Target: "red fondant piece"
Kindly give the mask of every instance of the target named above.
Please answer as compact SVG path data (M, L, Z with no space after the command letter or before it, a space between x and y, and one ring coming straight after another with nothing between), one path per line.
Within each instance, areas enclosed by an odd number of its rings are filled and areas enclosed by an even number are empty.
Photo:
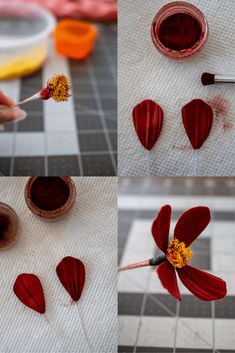
M47 100L51 98L51 94L46 86L45 88L41 89L40 94L39 92L40 96L40 99L45 100Z
M66 290L74 301L79 301L84 286L85 280L85 267L83 263L78 259L69 256L64 258L63 258L56 268L56 272L61 283Z
M173 296L180 301L181 301L181 295L179 290L177 278L175 269L174 268L168 261L162 263L158 266L156 271L159 278L164 288Z
M39 279L36 275L23 273L18 276L14 284L13 289L15 294L21 302L25 305L41 314L45 314L45 300L43 290L41 283Z
M158 247L162 252L166 252L167 250L169 239L170 226L171 218L171 206L169 205L165 205L165 206L161 208L157 216L152 225L152 234L154 238L155 242Z
M203 144L209 135L212 126L213 120L213 113L212 109L208 104L203 101L199 99L194 99L182 108L182 118L184 127L193 148L198 150Z
M132 113L134 126L138 137L141 143L147 150L151 150L156 142L160 134L162 128L163 120L163 110L158 104L151 100L145 100L140 103L134 108Z
M188 290L201 300L208 301L220 299L224 297L227 293L226 284L224 280L211 274L191 266L187 265L178 270L178 274L181 281Z
M191 208L186 211L182 214L178 220L174 230L174 238L180 241L185 243L186 247L190 246L193 242L202 232L206 228L209 223L211 219L210 212L210 208L203 206L197 206L192 208Z

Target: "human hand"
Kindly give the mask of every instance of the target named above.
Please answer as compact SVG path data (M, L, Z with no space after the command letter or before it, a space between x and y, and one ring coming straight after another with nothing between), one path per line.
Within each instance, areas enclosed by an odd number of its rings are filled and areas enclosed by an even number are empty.
M26 118L27 115L26 112L17 107L12 106L14 105L14 104L13 100L6 95L3 91L0 91L0 130L4 130L4 128L2 124L10 122L15 122L20 121Z

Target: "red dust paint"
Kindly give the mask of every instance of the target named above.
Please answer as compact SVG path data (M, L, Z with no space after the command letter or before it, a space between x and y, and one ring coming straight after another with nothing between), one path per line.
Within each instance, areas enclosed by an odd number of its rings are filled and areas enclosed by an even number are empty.
M2 243L5 239L7 237L11 222L10 217L7 215L3 214L1 215L0 213L0 240Z
M18 224L19 222L18 217L14 210L9 206L3 203L0 203L0 250L5 250L11 246L14 242L16 239L16 237L18 229Z
M68 186L62 178L58 177L37 177L33 183L31 189L31 197L32 201L38 208L46 211L50 211L57 210L65 204L69 197L70 191Z
M203 48L208 38L208 23L203 13L195 6L185 1L173 1L163 6L156 14L152 22L151 29L151 35L153 43L158 50L163 54L174 59L182 59L193 55Z
M191 48L198 42L200 38L202 33L202 29L200 24L195 18L188 14L184 13L177 13L168 17L161 23L158 34L160 40L163 45L169 49L179 51Z
M199 99L194 99L182 108L182 119L185 130L191 144L194 149L199 149L203 144L206 140L209 135L212 126L213 120L213 111L210 105Z
M223 125L223 129L225 130L233 128L233 124L231 122L227 122L227 116L229 112L230 105L229 101L219 96L215 96L207 101L207 102L212 108L215 114L215 116Z
M163 121L163 111L161 107L155 102L151 100L145 100L135 106L132 113L134 126L139 140L146 150L151 150L156 142L161 132Z
M71 209L74 204L76 197L76 188L74 183L71 177L65 176L60 177L30 177L25 187L24 195L26 203L31 212L40 217L50 220L55 220L61 218Z

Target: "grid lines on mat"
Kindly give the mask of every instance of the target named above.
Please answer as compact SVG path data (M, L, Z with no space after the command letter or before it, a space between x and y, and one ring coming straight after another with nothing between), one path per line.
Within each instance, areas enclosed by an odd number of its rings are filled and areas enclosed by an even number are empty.
M192 178L163 178L122 178L119 184L119 264L123 265L129 263L140 261L149 258L157 252L156 247L151 235L151 225L160 206L173 200L172 209L171 235L180 214L189 208L198 205L198 200L202 199L201 205L207 205L211 210L212 220L201 236L191 246L193 253L191 265L207 271L224 278L227 282L228 294L224 299L214 302L204 302L197 299L179 283L182 299L180 304L166 292L159 282L154 269L150 268L119 272L119 352L138 352L151 353L158 352L181 353L185 352L200 353L217 353L234 352L235 344L234 332L235 326L235 262L233 252L234 247L235 219L235 180L231 178L200 178L196 180ZM147 202L151 199L152 203L148 206Z
M99 34L93 54L88 59L81 61L69 60L55 53L52 41L50 45L50 50L48 59L41 70L30 76L21 79L0 82L0 89L4 90L16 101L30 96L39 91L52 75L63 72L71 79L72 97L68 102L59 104L51 100L45 101L35 101L24 106L28 114L28 118L16 124L6 124L5 131L0 133L0 175L60 175L111 176L116 175L117 143L117 77L116 69L117 53L117 33L116 25L104 25L98 24Z

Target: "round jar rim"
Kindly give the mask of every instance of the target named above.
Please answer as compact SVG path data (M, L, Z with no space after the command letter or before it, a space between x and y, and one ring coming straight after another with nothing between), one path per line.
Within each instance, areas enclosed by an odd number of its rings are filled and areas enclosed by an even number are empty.
M65 203L60 207L54 210L49 211L47 210L43 210L33 203L31 196L31 189L34 182L37 178L40 178L40 176L34 176L29 178L26 184L24 194L26 203L28 207L31 211L34 214L42 218L49 219L55 219L60 217L68 212L74 204L76 195L76 188L74 183L71 177L67 176L58 176L58 178L61 178L66 184L69 188L69 196Z
M193 4L183 1L175 1L167 4L161 7L154 17L151 26L151 35L154 46L163 54L169 57L176 59L182 59L192 55L199 51L205 44L207 40L209 31L208 27L208 23L206 18L200 9ZM200 38L197 43L195 43L192 47L185 49L177 51L164 46L158 37L156 29L156 26L158 30L163 20L171 15L176 13L187 13L196 19L200 24L202 28L202 33ZM170 15L166 16L167 12Z

